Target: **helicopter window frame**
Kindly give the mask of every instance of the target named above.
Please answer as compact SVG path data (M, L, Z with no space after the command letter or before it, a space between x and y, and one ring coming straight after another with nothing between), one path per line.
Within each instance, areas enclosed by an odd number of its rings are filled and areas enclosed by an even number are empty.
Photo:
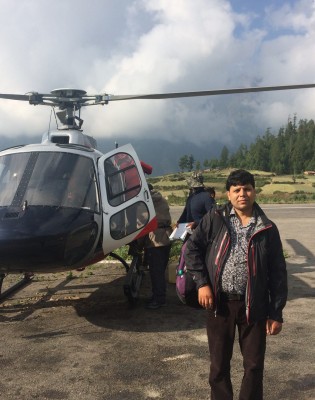
M137 231L142 229L149 221L150 215L149 209L146 203L142 201L138 201L112 215L110 218L110 234L113 240L121 240L127 236L132 234Z
M104 163L105 179L107 198L109 204L114 207L120 206L122 204L139 195L142 187L142 182L140 174L134 159L131 155L125 152L119 152L105 159Z
M13 203L17 203L18 194L18 189L21 188L25 192L25 188L21 187L21 183L23 175L26 169L29 162L31 156L31 152L27 153L21 152L23 153L16 153L20 155L14 158L15 154L8 154L0 155L0 184L1 188L0 197L0 206L3 207L7 206L12 206Z

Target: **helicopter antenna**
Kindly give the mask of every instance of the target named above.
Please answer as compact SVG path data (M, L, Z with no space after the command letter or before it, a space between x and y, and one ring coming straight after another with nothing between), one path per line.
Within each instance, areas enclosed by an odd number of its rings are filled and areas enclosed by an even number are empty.
M56 108L52 107L53 113L54 111L55 121L57 128L58 130L58 122L56 114L55 109Z
M51 124L52 114L53 110L51 109L49 121L48 132L48 137L49 139L51 128Z

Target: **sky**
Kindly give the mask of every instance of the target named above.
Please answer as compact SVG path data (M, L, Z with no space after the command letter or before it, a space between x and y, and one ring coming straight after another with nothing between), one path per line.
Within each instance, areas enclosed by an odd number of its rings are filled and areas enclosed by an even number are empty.
M0 0L0 93L24 94L31 91L47 93L54 89L67 87L86 90L90 94L105 93L118 95L159 93L264 86L315 83L315 0L286 1L282 0L137 0ZM296 115L298 119L313 119L315 114L315 88L283 92L244 94L183 99L122 101L103 106L88 107L82 110L85 132L97 138L105 137L117 140L121 137L165 139L173 143L185 140L202 145L214 139L229 147L251 142L258 135L263 135L268 128L274 133ZM27 102L0 100L0 136L41 135L49 126L51 114L50 107L30 106Z

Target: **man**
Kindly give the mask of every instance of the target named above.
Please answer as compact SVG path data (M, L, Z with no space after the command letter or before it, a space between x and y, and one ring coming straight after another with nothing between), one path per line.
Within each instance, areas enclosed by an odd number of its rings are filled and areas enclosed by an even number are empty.
M207 214L202 220L188 241L185 257L188 272L192 274L198 289L198 302L208 310L207 319L207 331L210 356L210 372L209 379L212 400L233 400L233 391L230 376L230 362L232 355L236 326L239 334L239 343L243 357L244 373L239 398L243 400L263 400L263 374L266 343L266 335L277 335L282 329L282 311L286 303L287 295L287 279L286 266L278 230L274 223L270 221L255 201L255 182L252 174L244 170L236 170L229 175L226 184L227 196L229 201L226 205Z
M166 305L166 287L165 272L169 259L171 244L169 237L172 231L171 224L171 217L168 202L161 194L161 193L153 189L153 185L149 184L149 187L155 210L158 224L158 228L144 237L143 244L145 255L145 260L149 266L149 271L151 279L152 291L152 296L147 303L146 308L151 309L157 309Z

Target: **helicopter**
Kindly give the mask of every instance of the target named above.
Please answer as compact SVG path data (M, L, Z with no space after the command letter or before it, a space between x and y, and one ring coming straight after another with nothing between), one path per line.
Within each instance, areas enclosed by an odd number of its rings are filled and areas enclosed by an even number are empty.
M107 105L112 101L144 99L164 99L297 89L315 88L315 83L295 85L250 87L246 88L135 95L111 95L106 93L90 95L84 90L67 88L56 89L47 94L32 92L24 94L0 94L0 99L28 101L30 105L43 105L52 107L58 122L57 129L43 133L41 143L16 146L0 151L0 294L2 298L31 280L34 273L49 273L82 269L103 259L110 255L121 261L126 268L127 273L124 289L128 299L132 301L137 298L142 278L139 255L135 254L130 266L113 251L135 241L157 227L157 223L152 199L145 175L152 173L152 167L139 159L131 144L116 147L104 154L98 150L96 140L82 131L81 107L95 105ZM24 273L24 278L5 293L1 293L3 281L7 274L19 274Z

